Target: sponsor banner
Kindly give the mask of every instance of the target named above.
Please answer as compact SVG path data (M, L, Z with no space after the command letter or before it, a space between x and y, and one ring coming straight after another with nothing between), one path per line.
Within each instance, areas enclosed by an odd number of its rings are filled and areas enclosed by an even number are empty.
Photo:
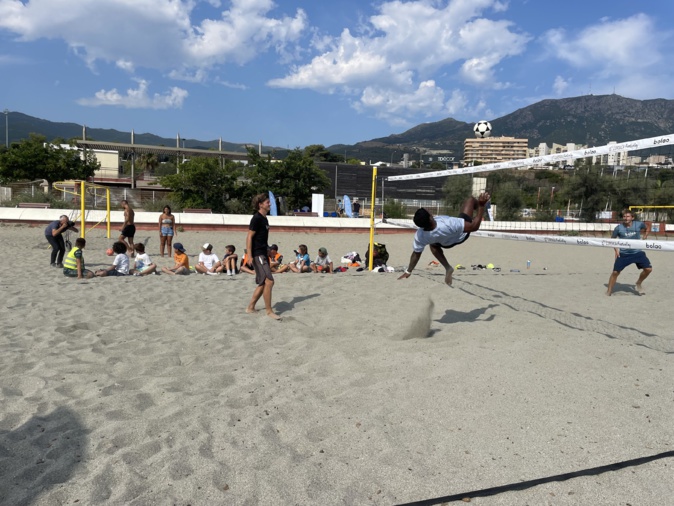
M674 251L674 242L645 240L605 239L574 236L550 236L530 234L521 234L486 231L478 231L470 233L473 236L529 242L549 243L582 246L635 249L650 251L654 250L659 251Z
M387 177L388 181L408 180L479 173L489 171L517 168L538 165L553 162L567 161L625 151L629 152L661 146L674 144L674 133L667 135L584 149L555 154L483 165L475 167L470 167L424 173Z

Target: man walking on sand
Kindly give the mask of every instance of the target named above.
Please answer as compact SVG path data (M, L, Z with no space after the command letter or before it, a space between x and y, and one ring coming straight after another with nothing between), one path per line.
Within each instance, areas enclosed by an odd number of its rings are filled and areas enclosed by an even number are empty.
M269 225L267 217L269 213L271 204L267 194L258 194L253 199L253 206L256 211L250 222L246 241L248 256L247 267L254 268L256 285L251 301L246 309L246 313L256 313L255 307L258 300L263 297L267 316L277 320L282 319L272 310L272 290L274 283L268 256L268 235Z
M413 245L413 252L410 259L409 265L398 279L404 279L410 277L412 271L417 264L426 245L429 245L432 253L445 268L446 272L445 280L446 284L452 286L452 275L454 270L445 257L443 249L451 248L466 241L471 233L479 229L485 211L485 207L490 199L489 193L481 193L478 198L470 197L463 203L461 212L458 217L440 216L434 216L423 208L418 209L414 216L414 222L419 228L415 234ZM477 209L477 216L473 216Z
M136 229L134 222L135 212L130 206L127 200L122 200L121 205L124 210L124 221L119 239L119 241L125 244L128 252L133 253L134 251L134 245L133 241Z
M632 264L636 264L636 266L641 272L635 286L636 291L640 295L644 295L645 291L642 287L642 283L649 275L652 271L652 267L650 261L643 250L630 249L624 248L615 248L615 258L613 271L609 279L606 295L610 297L618 277L624 268ZM650 232L650 225L640 221L635 221L632 211L624 209L623 214L623 223L616 226L612 234L612 238L629 239L641 239L641 231L644 231L643 239L647 239Z

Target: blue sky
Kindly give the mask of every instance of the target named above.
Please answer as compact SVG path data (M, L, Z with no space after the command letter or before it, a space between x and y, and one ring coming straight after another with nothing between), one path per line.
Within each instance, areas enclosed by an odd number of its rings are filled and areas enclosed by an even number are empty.
M0 107L55 121L172 137L254 143L292 148L312 144L348 144L401 132L413 126L450 117L468 122L499 117L543 99L614 93L637 99L674 98L674 3L670 0L614 0L609 3L589 0L432 0L398 1L335 0L0 0Z

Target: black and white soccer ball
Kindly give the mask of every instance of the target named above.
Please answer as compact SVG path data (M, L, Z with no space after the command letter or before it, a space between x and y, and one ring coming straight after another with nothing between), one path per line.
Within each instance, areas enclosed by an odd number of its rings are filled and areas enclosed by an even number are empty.
M479 121L475 124L473 129L476 137L479 138L485 138L491 135L492 128L491 124L487 121Z

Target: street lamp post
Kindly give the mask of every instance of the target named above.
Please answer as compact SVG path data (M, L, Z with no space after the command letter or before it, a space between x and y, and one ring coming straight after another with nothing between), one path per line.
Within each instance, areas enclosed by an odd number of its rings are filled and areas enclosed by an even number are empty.
M4 109L3 113L5 114L6 122L5 129L6 137L5 141L6 145L6 148L9 149L9 144L8 125L8 117L9 111L8 109Z
M391 165L394 163L392 162L394 154L398 151L396 150L395 149L391 155L391 159L390 164Z

